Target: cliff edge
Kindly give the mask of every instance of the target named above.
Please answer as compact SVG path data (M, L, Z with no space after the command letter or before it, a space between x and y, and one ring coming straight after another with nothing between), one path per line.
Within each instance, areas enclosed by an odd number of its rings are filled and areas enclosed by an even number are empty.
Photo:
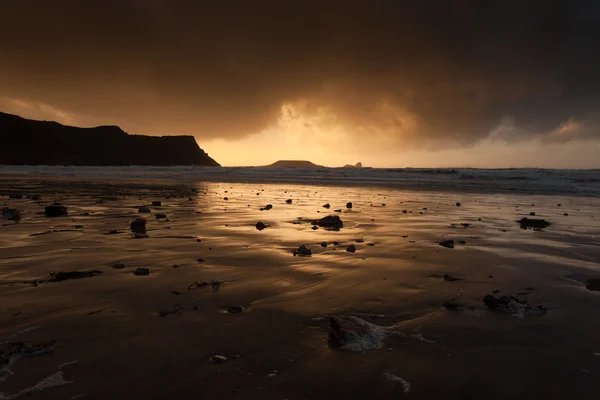
M82 128L63 125L57 122L29 120L15 115L0 112L0 165L59 165L104 166L144 165L153 166L195 165L206 166L221 166L200 148L192 136L155 136L131 135L116 126L102 126L91 128Z

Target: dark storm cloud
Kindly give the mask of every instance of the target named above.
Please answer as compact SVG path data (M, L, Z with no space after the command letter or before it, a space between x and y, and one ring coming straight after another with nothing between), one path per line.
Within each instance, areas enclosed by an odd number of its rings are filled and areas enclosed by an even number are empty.
M119 124L133 132L193 133L201 137L235 138L267 128L277 121L282 103L301 104L303 114L325 109L347 133L374 132L412 145L433 146L439 138L467 144L492 135L510 140L531 137L556 140L599 136L600 74L600 9L594 1L448 1L354 0L288 1L66 0L60 1L0 0L0 38L0 97L42 103L94 121Z

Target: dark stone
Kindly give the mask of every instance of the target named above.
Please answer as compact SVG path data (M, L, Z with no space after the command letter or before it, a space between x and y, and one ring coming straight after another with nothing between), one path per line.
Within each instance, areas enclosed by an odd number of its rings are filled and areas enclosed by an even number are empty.
M328 203L326 204L325 204L321 207L329 209L330 208L330 204Z
M181 266L177 264L173 264L175 265L172 265L172 268L176 269L181 267Z
M316 225L312 226L311 230L312 229L313 230L317 230L318 228Z
M49 282L55 282L73 279L78 279L96 276L102 274L104 271L96 270L86 270L82 271L75 271L63 272L61 271L57 273L50 273L51 279L50 277Z
M158 219L166 219L167 217L167 215L162 213L157 213L156 215L155 213L155 218Z
M466 241L462 240L461 240L458 242L462 245L465 245L466 243Z
M339 243L341 242L335 241L334 240L333 245L337 246L341 244Z
M522 318L526 316L545 314L549 309L541 305L530 305L526 300L522 300L512 296L502 296L498 298L492 295L486 295L483 300L484 305L493 311L499 311Z
M530 212L530 216L534 216L537 214L534 212Z
M123 264L115 264L111 267L114 269L124 269L126 266Z
M227 309L228 313L241 313L244 311L244 307L240 306L232 306Z
M342 213L341 212L343 211L340 209L335 209L334 212Z
M567 213L562 214L565 216L569 216L569 214Z
M268 226L263 223L263 222L260 221L256 223L256 229L260 231L264 230L264 229Z
M353 208L353 206L352 202L349 202L346 204L346 208L351 209Z
M131 232L145 234L146 232L146 220L142 218L139 218L130 223L130 228Z
M150 270L148 268L144 268L140 267L141 268L137 268L133 273L134 275L139 276L147 276L150 274Z
M30 199L34 201L38 201L41 200L41 196L37 195L32 195L28 197Z
M312 251L304 245L301 245L300 247L293 252L294 256L298 255L303 256L310 256L312 255Z
M328 246L327 242L323 242L319 245L321 245L321 247L326 248Z
M144 206L138 208L138 213L151 213L151 211L148 207Z
M356 247L352 244L350 245L346 248L347 253L348 252L352 252L353 254L356 250Z
M407 210L402 210L402 213L405 214L407 213Z
M202 263L206 262L205 259L201 258L198 258L197 261L198 262Z
M214 355L210 357L208 362L211 364L222 364L226 362L227 362L227 358L224 356L218 355Z
M292 204L292 199L287 199L286 202L288 204Z
M460 202L456 202L456 206L459 207L461 206L461 203Z
M227 201L228 199L228 197L224 197L223 199Z
M541 219L530 219L525 217L518 221L517 221L522 229L526 229L530 228L535 229L543 229L551 225L551 223L545 220Z
M444 280L447 281L451 282L455 281L462 280L462 279L451 276L447 274L444 274Z
M65 206L58 204L54 204L45 207L45 215L48 217L67 216L68 214L67 208Z
M322 219L316 221L316 225L326 228L333 228L338 229L343 227L343 222L340 218L339 216L327 216L323 218L320 218Z
M588 290L595 291L600 291L600 278L590 278L586 280L586 287Z
M15 221L19 220L21 217L19 210L15 208L3 208L2 210L2 214L4 218Z
M266 210L270 210L274 207L270 204L267 204L266 206L260 209L261 211Z
M9 197L11 199L21 199L24 197L20 194L10 194Z
M334 316L330 318L329 335L329 341L331 345L338 347L344 346L354 338L355 339L369 336L369 332L366 325L358 323L356 318L342 316Z
M162 205L161 201L153 201L152 204L153 207L158 207L162 206Z
M454 248L455 243L453 239L446 239L448 240L444 240L438 244L444 247L452 249L453 248Z

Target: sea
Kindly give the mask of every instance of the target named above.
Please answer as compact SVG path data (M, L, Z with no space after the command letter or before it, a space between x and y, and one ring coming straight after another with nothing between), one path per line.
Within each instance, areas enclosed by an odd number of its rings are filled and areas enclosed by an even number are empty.
M0 177L5 179L13 176L71 178L77 179L142 180L193 182L210 182L292 184L331 186L377 187L415 191L500 193L549 195L556 194L578 196L600 197L600 170L513 168L505 169L445 168L281 168L255 167L143 166L95 167L91 166L0 166Z

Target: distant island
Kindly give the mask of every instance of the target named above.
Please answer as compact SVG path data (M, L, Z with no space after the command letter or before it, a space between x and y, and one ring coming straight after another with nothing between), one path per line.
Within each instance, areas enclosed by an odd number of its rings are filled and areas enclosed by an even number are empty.
M352 165L348 164L343 167L344 168L361 168L363 167L361 162L356 163L358 164Z
M303 160L280 160L272 164L264 167L281 168L323 168L323 166L317 165L309 161Z
M193 136L156 136L130 135L117 126L102 126L91 128L82 128L63 125L57 122L29 120L15 115L0 112L0 164L9 165L63 165L86 166L122 166L131 165L154 166L194 165L203 166L221 166L199 147Z

